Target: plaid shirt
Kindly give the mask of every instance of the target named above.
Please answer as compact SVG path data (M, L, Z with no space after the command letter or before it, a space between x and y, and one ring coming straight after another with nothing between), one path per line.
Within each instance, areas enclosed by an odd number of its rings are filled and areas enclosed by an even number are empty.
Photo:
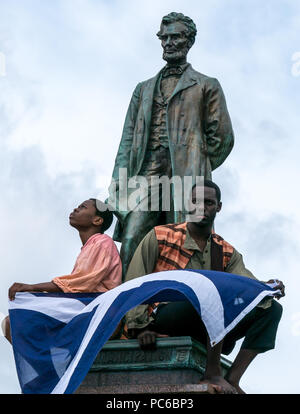
M147 234L138 247L130 264L125 281L158 271L185 268L205 270L217 270L235 274L256 279L254 275L245 267L242 256L233 246L214 233L208 238L207 243L203 251L201 251L195 240L191 237L185 222L178 225L173 225L157 226ZM156 304L151 307L147 305L140 305L128 312L125 318L127 329L140 329L145 327L154 320L152 312ZM178 231L172 231L175 227Z

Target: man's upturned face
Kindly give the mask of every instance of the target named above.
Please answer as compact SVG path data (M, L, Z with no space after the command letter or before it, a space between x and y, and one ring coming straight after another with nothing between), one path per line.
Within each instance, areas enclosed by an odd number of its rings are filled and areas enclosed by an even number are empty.
M90 227L94 225L100 225L101 217L96 215L96 209L92 200L86 200L80 204L77 208L74 208L73 212L70 214L69 219L70 225L78 229L85 229Z
M191 201L196 207L192 213L194 215L193 222L198 224L200 226L212 225L216 216L217 212L221 211L222 203L218 202L215 189L210 187L195 187L192 192ZM202 212L197 216L197 210Z
M183 23L179 22L175 22L167 25L163 25L161 31L160 39L163 50L163 59L170 63L175 63L183 59L185 59L189 50L189 41L185 33L186 27Z

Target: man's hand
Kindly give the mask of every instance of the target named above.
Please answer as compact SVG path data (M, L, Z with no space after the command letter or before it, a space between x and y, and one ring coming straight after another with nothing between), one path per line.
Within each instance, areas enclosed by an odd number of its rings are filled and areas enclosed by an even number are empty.
M282 295L276 295L275 297L278 299L285 296L285 287L282 281L281 281L277 279L272 279L264 283L271 285L274 290L280 290L281 294Z
M14 283L9 289L8 293L9 299L10 300L14 300L15 298L15 294L18 292L24 292L31 291L32 289L32 285L28 284L20 283Z
M147 328L137 329L129 329L128 332L130 337L138 339L139 345L141 349L146 350L155 349L156 345L156 338L159 337L168 337L168 335L166 335L160 334L146 327Z
M168 337L168 335L166 335L160 334L154 331L146 329L144 331L137 335L138 342L141 349L146 350L155 349L156 347L156 338L164 337Z
M52 282L46 282L35 284L14 283L10 288L9 291L8 295L10 300L14 300L15 298L15 294L18 292L50 292L48 293L55 292L62 292L62 289L55 284L55 283L51 281Z

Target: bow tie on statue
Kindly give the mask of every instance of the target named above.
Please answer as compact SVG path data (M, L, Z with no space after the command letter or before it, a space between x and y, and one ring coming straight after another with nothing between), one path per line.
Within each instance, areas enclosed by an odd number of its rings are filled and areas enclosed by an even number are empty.
M181 76L183 72L183 68L180 66L172 66L168 67L168 66L163 69L162 76L164 78L171 76Z

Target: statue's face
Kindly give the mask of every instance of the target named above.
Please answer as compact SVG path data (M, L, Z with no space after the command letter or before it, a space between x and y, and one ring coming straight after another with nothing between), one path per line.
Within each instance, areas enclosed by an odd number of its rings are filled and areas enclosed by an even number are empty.
M167 25L163 25L161 31L160 39L163 50L163 59L170 63L175 63L183 59L185 59L190 48L189 41L185 33L186 27L183 23L179 22L175 22Z

